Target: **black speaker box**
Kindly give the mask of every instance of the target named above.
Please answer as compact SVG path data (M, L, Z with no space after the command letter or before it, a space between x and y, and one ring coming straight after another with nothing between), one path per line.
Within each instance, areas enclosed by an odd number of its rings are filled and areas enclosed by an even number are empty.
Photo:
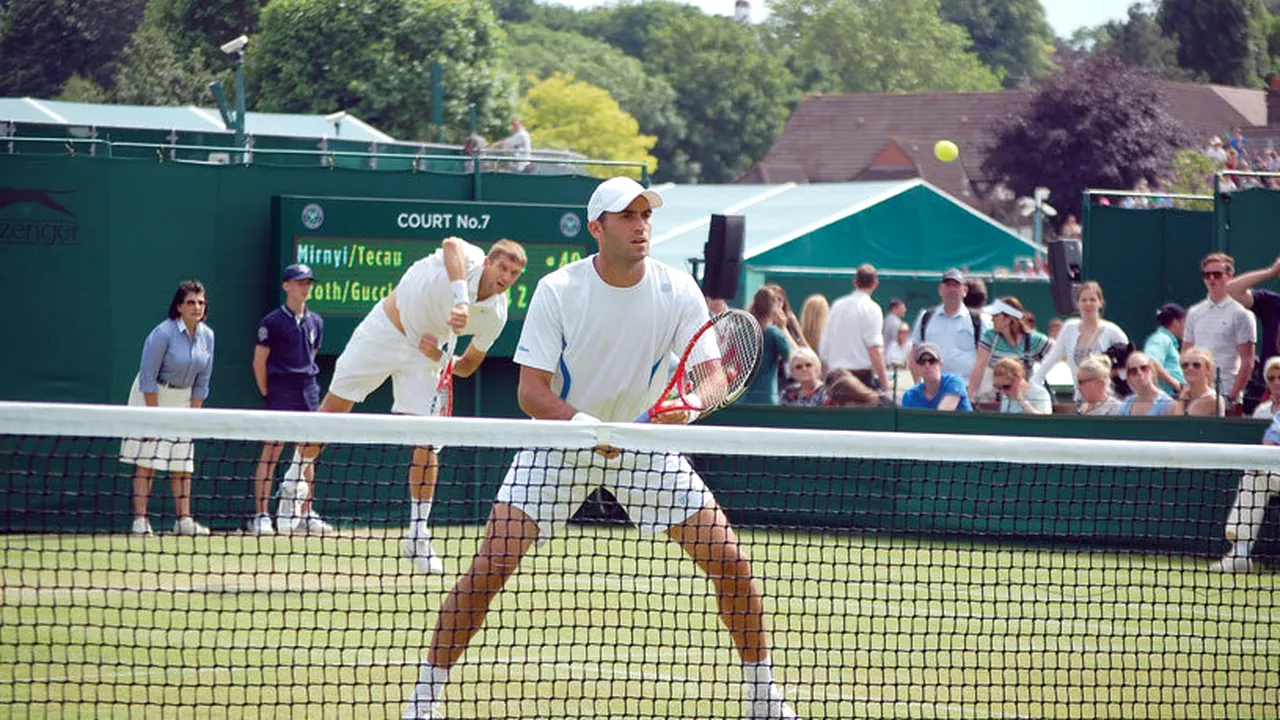
M1049 268L1053 300L1058 313L1065 315L1075 312L1075 295L1081 279L1082 245L1081 240L1066 239L1048 242Z
M702 287L705 296L712 298L733 299L737 295L744 249L745 217L738 215L718 215L712 214L708 240L704 248L705 263Z

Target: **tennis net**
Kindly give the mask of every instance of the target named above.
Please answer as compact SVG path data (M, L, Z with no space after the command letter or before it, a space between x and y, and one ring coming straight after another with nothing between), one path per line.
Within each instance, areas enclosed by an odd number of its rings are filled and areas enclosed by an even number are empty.
M1266 568L1276 520L1264 521L1251 572L1219 573L1208 569L1229 547L1223 528L1242 478L1280 473L1280 453L1266 447L709 427L681 427L0 403L0 715L64 717L399 717L416 682L447 596L476 553L492 503L519 448L539 448L526 461L548 472L572 462L654 468L587 477L588 490L602 477L619 493L595 492L550 540L533 547L497 597L481 630L449 676L444 706L448 718L742 718L746 707L741 656L718 614L715 584L665 535L636 533L618 500L649 530L662 530L664 516L636 499L679 506L680 488L662 494L683 453L727 513L760 591L773 677L793 709L803 718L896 718L1275 717L1280 704L1280 576ZM331 527L324 532L254 535L253 477L265 441L286 442L276 486L297 442L326 444L315 465L314 508ZM159 473L150 497L151 535L132 535L131 480L136 468L119 460L128 437L193 442L192 512L210 535L176 534L168 474ZM414 521L405 483L415 444L444 446L429 526L444 572L423 575L404 554L404 536ZM595 459L599 444L626 450L620 460ZM726 618L748 612L729 602Z

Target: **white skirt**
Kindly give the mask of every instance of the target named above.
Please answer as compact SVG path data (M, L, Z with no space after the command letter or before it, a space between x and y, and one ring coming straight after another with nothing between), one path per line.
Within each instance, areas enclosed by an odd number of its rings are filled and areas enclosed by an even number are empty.
M191 439L175 438L125 438L122 443L119 461L159 471L194 473L194 447ZM191 388L172 388L160 384L157 389L158 403L160 407L190 407ZM128 402L128 406L146 406L145 399L139 388L139 379L135 375Z

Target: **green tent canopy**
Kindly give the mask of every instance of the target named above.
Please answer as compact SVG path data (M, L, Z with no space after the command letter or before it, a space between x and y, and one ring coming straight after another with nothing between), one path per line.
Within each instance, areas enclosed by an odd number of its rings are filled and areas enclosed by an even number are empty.
M664 185L655 187L664 195L664 207L654 215L652 256L675 267L690 269L690 259L702 259L711 214L745 215L744 272L771 270L810 270L816 273L870 263L878 269L929 275L956 266L981 274L1014 268L1037 254L1034 244L921 179L817 184L743 185Z

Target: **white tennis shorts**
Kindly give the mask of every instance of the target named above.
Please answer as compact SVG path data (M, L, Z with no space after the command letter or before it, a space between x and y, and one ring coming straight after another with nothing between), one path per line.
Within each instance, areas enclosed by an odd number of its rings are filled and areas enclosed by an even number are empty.
M419 415L429 415L441 368L419 352L416 341L411 341L392 324L382 307L378 305L370 311L357 327L337 360L329 391L346 400L360 402L384 383L388 377L392 378L394 398L392 412Z
M522 450L516 456L496 496L496 501L518 508L539 526L538 543L544 543L563 527L592 492L600 486L608 489L644 535L654 535L681 523L713 501L713 495L683 456L671 453L624 452L616 458L606 459L591 450Z
M125 438L121 446L119 461L159 471L194 473L194 446L189 438ZM157 389L157 400L160 407L190 407L191 388L172 388L160 384ZM139 378L135 376L132 384L128 402L129 406L146 406L145 399L139 388Z

